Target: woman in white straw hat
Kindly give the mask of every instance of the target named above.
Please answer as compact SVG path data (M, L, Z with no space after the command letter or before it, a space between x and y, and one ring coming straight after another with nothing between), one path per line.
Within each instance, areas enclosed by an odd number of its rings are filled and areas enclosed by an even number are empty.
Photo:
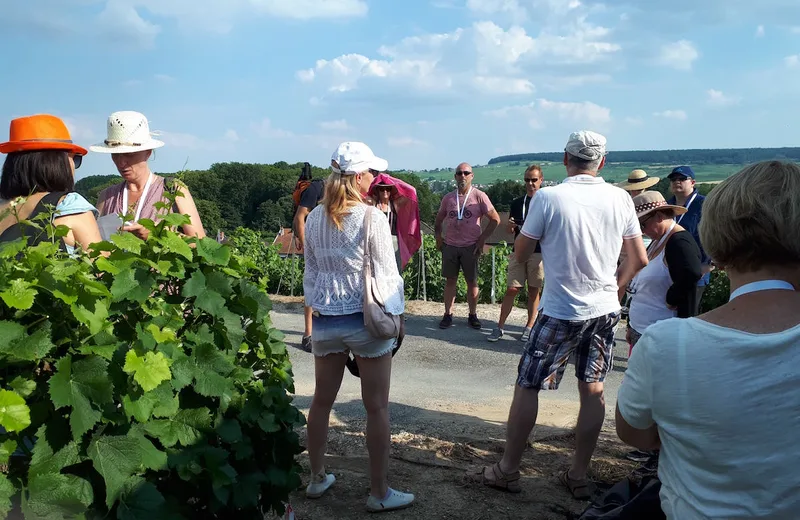
M176 198L173 211L190 216L190 223L181 227L184 234L201 238L206 237L197 208L187 187L174 181L166 182L164 178L151 172L148 162L154 150L165 145L162 141L154 139L150 131L147 118L142 113L131 111L121 111L111 114L107 122L107 137L104 142L90 147L90 151L111 154L114 163L125 182L110 187L100 193L98 199L98 207L101 216L123 214L134 214L133 220L124 223L123 230L130 232L145 240L150 232L137 222L141 219L158 220L157 215L156 202L166 202L165 191L180 191L182 195Z
M365 203L370 186L376 175L389 167L387 161L376 156L366 144L359 142L344 142L334 152L331 163L332 173L326 182L322 203L309 213L306 225L304 292L307 305L313 308L312 350L315 360L315 391L308 415L308 447L312 479L306 490L307 498L319 498L335 483L334 475L325 472L324 460L331 410L340 387L349 352L356 355L367 422L366 437L370 469L370 493L365 507L374 512L405 508L413 503L414 495L393 490L387 483L390 442L388 406L394 339L374 338L364 325L364 276L363 265L365 252L372 256L373 276L383 297L386 312L400 317L404 311L404 285L395 260L389 223L381 212ZM370 231L365 239L366 223ZM404 326L400 319L401 335Z
M631 171L627 180L617 184L617 186L629 192L632 198L644 192L645 190L654 186L659 182L659 177L650 177L644 169L635 169Z

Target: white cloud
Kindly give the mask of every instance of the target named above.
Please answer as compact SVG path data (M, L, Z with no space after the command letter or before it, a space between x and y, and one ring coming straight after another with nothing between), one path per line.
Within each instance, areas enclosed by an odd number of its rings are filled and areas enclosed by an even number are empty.
M329 121L324 121L319 123L320 128L324 130L335 131L342 131L350 129L350 127L345 119Z
M765 34L765 29L764 25L758 25L755 35L757 37L763 37Z
M96 24L97 30L101 37L119 45L146 48L154 48L156 38L161 31L160 27L142 18L136 8L123 0L109 0L100 14L96 17Z
M532 94L535 90L533 83L526 79L521 78L493 77L478 76L474 78L475 86L479 91L490 94Z
M786 66L790 68L794 68L800 66L800 54L796 54L798 55L791 55L784 58L784 62Z
M688 117L687 113L683 110L678 109L674 110L666 110L659 112L655 112L653 116L669 119L682 121L687 119Z
M283 129L275 128L272 124L269 118L263 118L260 122L251 124L251 128L258 137L266 139L276 138L276 139L293 137L293 133Z
M508 14L509 16L518 21L527 18L527 10L521 6L518 0L467 0L466 6L471 11L480 15L492 15L500 13Z
M249 0L249 3L259 11L274 17L299 19L303 20L317 18L346 18L365 17L368 12L368 4L363 0Z
M624 118L624 120L625 125L634 126L641 126L645 123L644 122L641 117L628 117Z
M515 66L522 56L534 50L535 42L522 27L516 26L512 27L507 31L492 22L485 21L476 23L473 28L474 32L474 40L478 55L477 69L479 73L486 74L500 66L505 67L509 71L515 71Z
M411 137L405 136L407 137L391 137L387 139L387 143L390 147L399 148L424 147L428 146L428 144L420 140Z
M800 34L800 26L794 26L790 28L790 32L794 34Z
M554 118L560 121L577 124L585 124L601 127L610 123L612 118L610 109L588 101L582 102L564 102L542 99L526 104L509 106L483 113L489 117L504 118L510 117L527 119L530 126L534 128L544 128L543 119L550 120Z
M543 80L544 85L548 88L555 90L560 90L580 87L586 85L593 85L603 83L609 83L612 79L611 75L602 73L596 74L574 75L558 75Z
M240 139L237 132L236 131L232 129L228 129L224 135L224 139L231 142L236 142Z
M707 90L708 101L709 105L717 107L725 107L740 104L741 98L737 96L727 95L722 92L718 90L712 89Z
M690 70L694 61L700 56L693 43L687 40L681 40L676 42L664 45L661 50L658 61L662 65L680 70Z
M157 74L153 77L158 81L159 81L163 83L173 83L177 80L175 78L169 75L165 74Z

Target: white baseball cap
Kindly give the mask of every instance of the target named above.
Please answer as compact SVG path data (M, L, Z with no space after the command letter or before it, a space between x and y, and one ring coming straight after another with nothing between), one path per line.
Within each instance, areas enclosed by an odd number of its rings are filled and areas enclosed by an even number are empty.
M370 170L384 172L388 170L388 162L384 159L377 157L373 152L365 143L359 142L343 142L337 148L332 155L331 162L331 168L334 173L339 173L343 175L352 175L364 172Z
M571 155L589 161L595 161L607 155L606 146L607 139L602 135L592 131L584 130L572 133L565 148L566 152Z

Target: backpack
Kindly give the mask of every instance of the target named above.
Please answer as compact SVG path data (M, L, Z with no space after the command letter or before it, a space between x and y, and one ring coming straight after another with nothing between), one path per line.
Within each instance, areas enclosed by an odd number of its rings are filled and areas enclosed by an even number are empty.
M312 179L311 165L308 163L304 163L303 169L301 175L298 180L292 195L295 214L300 204L304 191L315 182L325 183L322 179Z
M18 223L14 223L8 228L0 234L0 243L7 242L12 242L21 238L26 237L29 246L34 246L48 239L47 231L43 230L39 230L33 227ZM32 220L44 211L48 211L48 206L55 208L58 204L61 198L65 196L67 192L51 192L44 196L25 220ZM65 249L63 241L60 241L61 250Z
M657 476L645 476L638 484L630 477L618 482L604 493L595 499L581 515L578 520L638 520L642 519L655 520L662 520L666 518L663 512L659 495L661 483Z

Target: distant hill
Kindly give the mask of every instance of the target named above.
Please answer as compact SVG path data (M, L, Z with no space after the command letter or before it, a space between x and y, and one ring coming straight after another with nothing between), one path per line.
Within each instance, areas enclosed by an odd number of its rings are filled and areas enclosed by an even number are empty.
M787 147L785 148L762 148L659 150L625 151L610 151L608 155L608 161L615 163L636 163L644 165L662 164L677 165L747 164L767 160L781 160L800 161L800 147ZM496 157L489 160L488 165L510 162L560 162L563 157L563 152L545 152L541 153L532 153L508 155Z

